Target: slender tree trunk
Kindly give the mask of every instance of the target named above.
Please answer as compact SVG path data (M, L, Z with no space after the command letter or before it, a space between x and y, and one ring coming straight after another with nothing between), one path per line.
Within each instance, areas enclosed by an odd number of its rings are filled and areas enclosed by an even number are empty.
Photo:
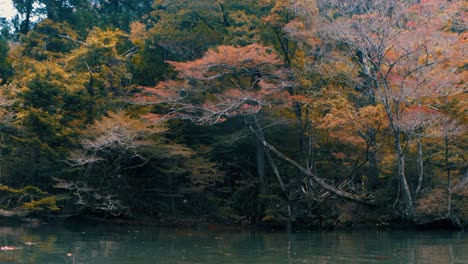
M390 125L390 127L394 137L394 146L396 153L397 159L397 163L398 177L401 191L402 191L405 203L405 208L406 214L410 217L414 217L414 211L413 202L410 189L406 178L405 169L405 158L404 153L402 147L401 138L402 134L400 129L398 125L398 121L400 120L400 104L401 102L397 100L393 100L394 105L392 106L390 103L388 92L390 89L385 82L380 89L381 97ZM396 109L393 112L392 109Z
M445 136L445 164L447 172L447 216L450 217L451 213L451 173L449 161L449 140L448 136Z
M268 183L266 178L265 169L265 155L264 148L261 142L255 136L254 141L255 139L256 151L256 161L258 178L259 180L260 194L264 194L268 193Z
M40 165L40 159L41 159L40 155L40 150L36 148L38 148L37 146L34 150L34 166L35 166L33 174L32 185L34 186L38 186L39 175Z
M315 172L315 160L313 147L314 145L314 141L312 133L313 128L312 123L308 118L308 110L305 111L305 116L303 116L302 104L298 102L294 102L293 107L295 115L298 128L299 146L300 151L303 156L303 163L306 168L311 170Z
M290 197L283 180L279 171L270 154L268 149L264 147L265 154L270 165L272 169L283 192L284 197L286 198L288 209L288 215L287 230L291 230L292 223L296 221L296 218L294 212L294 202Z
M419 136L417 140L418 158L418 182L417 187L415 193L417 194L421 191L424 174L423 154L422 149L422 138L420 137Z
M280 173L279 172L278 168L274 162L269 151L262 143L265 139L263 131L259 128L258 121L254 116L254 119L256 130L251 126L248 127L254 135L256 135L257 140L261 145L268 162L273 171L280 186L283 192L283 194L287 202L288 212L287 230L291 230L292 222L296 221L295 220L294 209L294 203L291 199L285 185Z
M267 194L268 192L268 183L265 170L265 151L263 145L261 141L261 138L254 136L253 140L255 141L256 153L256 159L257 173L259 184L260 194ZM262 138L263 138L263 132L262 132L258 123L258 119L255 115L253 118L253 124L256 128L251 128L251 130L254 129L260 133ZM246 119L246 123L248 123Z
M368 185L370 189L375 189L377 186L379 182L379 169L377 163L376 151L371 148L370 149L368 155L369 166L368 170L369 176L369 183Z
M413 202L409 186L406 178L405 171L405 158L401 144L400 134L401 135L398 129L398 127L394 133L395 139L395 146L397 153L397 159L398 175L406 206L406 212L410 217L414 215L414 211Z

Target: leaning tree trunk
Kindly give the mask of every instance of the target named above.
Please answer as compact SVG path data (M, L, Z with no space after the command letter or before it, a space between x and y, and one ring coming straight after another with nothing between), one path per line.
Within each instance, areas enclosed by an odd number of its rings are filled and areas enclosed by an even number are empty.
M269 164L272 169L275 176L283 192L283 194L286 199L288 207L288 215L287 230L290 231L292 226L292 222L295 221L295 216L293 212L294 208L293 202L288 192L280 173L279 172L278 168L274 162L268 149L261 143L265 141L264 134L259 125L256 116L252 119L254 120L255 128L251 125L249 125L249 128L256 137L256 141L260 143L264 154L266 157Z
M250 130L253 131L256 136L268 150L272 152L281 159L285 161L300 171L304 175L311 179L320 186L324 189L342 198L358 203L369 205L375 205L376 203L375 199L366 197L362 197L358 195L354 194L338 189L331 185L327 183L321 178L310 170L300 165L300 164L286 156L281 152L271 145L264 139L262 140L262 138L256 130L250 124Z

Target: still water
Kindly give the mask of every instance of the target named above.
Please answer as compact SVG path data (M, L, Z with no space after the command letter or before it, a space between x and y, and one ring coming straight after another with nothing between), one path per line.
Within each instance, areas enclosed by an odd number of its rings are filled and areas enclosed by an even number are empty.
M306 263L468 263L468 236L467 232L413 231L313 231L288 234L283 231L268 232L252 231L220 231L139 227L129 227L76 223L77 222L34 226L28 225L16 226L0 224L0 264L17 263L90 263L128 264L149 263Z

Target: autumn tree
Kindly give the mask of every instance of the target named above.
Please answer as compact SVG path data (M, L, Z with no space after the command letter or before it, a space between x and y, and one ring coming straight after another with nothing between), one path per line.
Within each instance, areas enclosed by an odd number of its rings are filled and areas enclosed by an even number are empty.
M67 82L62 77L67 75L54 65L41 65L47 68L43 68L36 64L32 64L33 68L30 76L25 76L25 79L15 80L11 83L21 89L16 95L21 104L15 105L15 111L19 113L16 117L14 121L21 129L21 133L15 137L17 145L19 148L16 155L20 155L24 162L29 161L27 157L30 157L33 164L28 171L18 173L32 174L31 185L44 184L48 181L46 176L42 177L41 175L44 171L46 174L50 173L51 165L65 153L67 148L73 144L72 135L74 132L70 125L70 117L78 114L80 101L76 99L76 94L64 86ZM20 158L13 155L10 158Z
M422 185L424 177L423 144L423 139L429 136L427 129L437 123L436 119L442 117L436 110L426 107L418 106L416 107L408 108L403 115L401 121L400 126L402 130L410 139L415 139L417 146L417 168L418 176L417 185L415 189L415 194L418 194L422 189Z
M0 117L1 115L0 122L0 177L4 176L3 175L4 168L4 156L7 151L6 138L6 134L13 124L14 112L12 112L10 107L13 103L13 100L9 99L4 95L3 90L0 90Z
M153 96L148 98L143 95L139 98L140 102L156 99L157 101L176 104L173 110L169 115L177 115L183 118L189 118L200 123L217 123L225 121L228 117L239 116L251 116L257 113L268 104L266 98L280 92L287 84L287 73L281 68L281 64L272 50L260 45L253 44L245 47L220 46L215 50L209 50L202 59L190 62L169 62L179 73L179 77L187 80L190 83L169 81L160 83L154 88L144 89ZM267 187L262 156L257 157L259 171L259 179L261 192L266 193ZM263 152L263 147L257 150L258 155Z
M86 94L87 108L87 122L90 123L96 118L110 110L117 110L123 103L123 98L128 95L132 88L131 60L133 55L138 52L138 48L129 41L127 34L119 30L103 30L96 28L89 33L87 38L83 41L75 39L73 35L60 34L59 37L68 43L79 46L63 60L69 72L73 72L78 84L79 82L81 91Z
M217 50L209 50L202 59L189 62L169 62L180 72L179 77L186 79L182 83L173 81L161 83L154 88L146 88L138 99L139 102L154 103L166 102L174 106L173 111L169 112L166 116L176 115L200 122L220 122L230 117L242 115L247 117L255 114L265 106L274 102L274 98L281 94L291 84L288 80L287 71L281 67L281 63L272 51L265 47L256 44L243 47L220 46ZM371 203L364 198L337 189L312 172L286 156L266 141L255 122L248 124L254 134L264 146L269 151L299 170L300 173L316 182L322 187L336 195L355 201L363 203Z
M131 216L135 210L146 207L150 210L163 210L159 207L147 207L154 203L144 194L152 190L158 195L163 195L165 190L153 185L156 177L161 181L163 177L173 178L177 174L178 166L176 161L184 159L193 154L189 149L176 144L170 144L161 134L167 130L163 124L149 123L139 119L134 119L123 112L111 113L89 125L83 130L79 141L81 148L71 153L67 162L73 167L77 168L81 171L76 178L57 178L56 187L67 190L73 197L71 209L78 210L88 210L92 213L101 216L118 216L122 215ZM170 165L172 160L174 175L160 173ZM145 178L135 173L146 168L150 168L155 171L148 171ZM136 197L140 204L136 204L132 202Z
M313 98L318 101L316 106L323 112L315 111L317 128L325 132L331 141L340 144L331 151L335 159L344 161L342 162L348 166L352 177L365 165L369 164L368 170L363 172L361 183L363 188L375 189L379 181L379 177L378 158L376 154L381 147L381 141L382 133L388 126L382 105L375 106L371 105L361 106L345 97L350 93L342 90L335 91L332 89L323 93L322 97ZM334 166L337 162L333 162Z
M435 67L444 57L445 46L434 36L430 38L425 37L424 32L428 32L428 28L421 25L427 20L411 20L409 16L411 6L406 2L388 2L378 1L370 4L333 2L329 8L335 13L330 19L325 36L343 44L349 55L354 61L344 62L350 65L354 64L362 79L361 85L367 92L371 100L383 104L394 140L394 146L397 157L398 178L400 182L405 203L405 210L410 216L414 214L413 201L405 172L405 161L402 140L403 132L400 125L403 113L408 105L420 101L424 98L437 94L437 90L446 89L447 85L440 85L434 86L432 82L436 80L433 75ZM411 27L415 24L420 23L418 27Z
M52 171L51 168L73 143L72 137L73 131L70 126L70 117L78 115L80 104L75 88L78 86L60 65L61 52L69 52L75 45L70 46L65 42L61 42L57 32L71 32L66 25L55 24L48 20L37 27L38 31L31 31L23 37L23 45L16 46L10 53L10 57L15 74L11 79L9 85L4 88L8 90L8 96L17 102L10 107L16 114L13 123L16 130L11 132L11 141L9 146L12 151L8 158L9 164L9 175L14 182L45 187ZM15 166L18 161L28 165L26 170L23 166ZM41 49L35 45L42 45Z
M106 214L117 216L125 212L126 208L125 204L120 199L120 193L128 187L126 171L131 166L142 166L149 158L142 154L144 148L151 146L145 141L151 134L161 133L164 129L154 126L146 126L140 121L131 119L123 113L110 113L108 117L104 117L99 121L97 121L87 127L80 141L82 149L72 152L68 160L71 166L83 168L84 175L78 179L74 179L70 181L66 181L62 179L57 179L58 182L57 187L70 191L74 198L76 204L96 212L100 211Z
M122 102L115 103L117 97L127 94L131 83L131 76L127 63L132 51L127 52L131 47L122 32L109 32L97 30L88 35L87 43L79 40L77 34L65 23L56 23L50 19L45 19L37 25L36 29L28 33L23 39L23 45L17 47L11 53L13 68L17 73L10 83L10 93L13 98L17 98L19 103L15 105L15 111L19 113L14 121L21 129L21 136L16 136L18 148L26 153L15 152L24 157L29 157L33 164L30 171L21 171L21 167L13 167L12 175L17 173L31 179L31 184L47 184L47 179L53 174L51 168L55 166L65 169L64 164L59 162L67 152L76 147L77 128L83 127L98 117ZM18 157L11 156L12 160L18 161Z

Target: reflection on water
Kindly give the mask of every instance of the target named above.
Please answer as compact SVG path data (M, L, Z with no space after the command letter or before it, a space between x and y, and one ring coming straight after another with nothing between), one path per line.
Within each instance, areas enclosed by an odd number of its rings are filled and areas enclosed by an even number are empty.
M468 263L468 236L464 232L368 231L331 232L319 231L288 234L284 232L217 231L177 229L166 229L143 227L127 227L103 225L92 225L80 223L64 223L35 226L0 226L0 247L8 247L15 250L0 250L0 263L128 263L282 263Z

